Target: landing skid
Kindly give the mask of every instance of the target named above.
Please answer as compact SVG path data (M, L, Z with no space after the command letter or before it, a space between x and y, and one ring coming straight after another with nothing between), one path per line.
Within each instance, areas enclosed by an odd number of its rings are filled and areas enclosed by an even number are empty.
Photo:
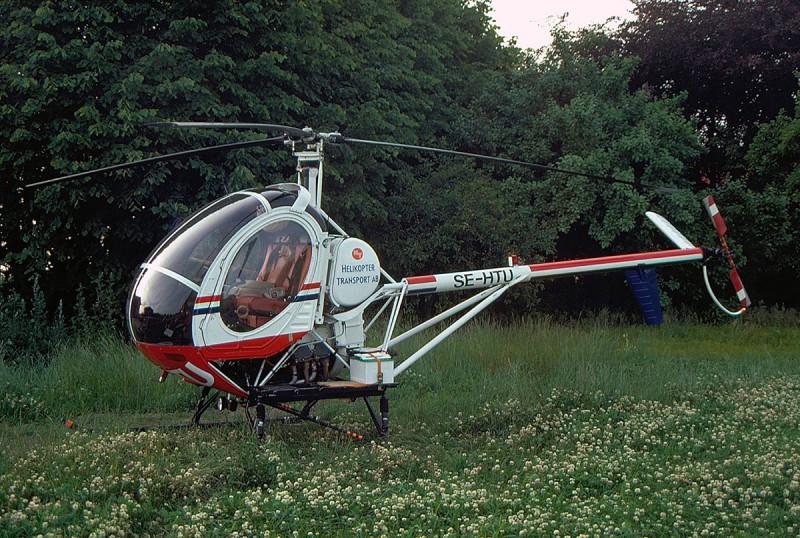
M210 387L202 387L201 394L197 403L195 412L190 422L190 427L196 426L200 426L200 419L203 414L213 403L219 395L221 391L216 391L213 397L207 398L210 392Z
M280 422L309 421L356 440L363 440L364 436L335 425L311 414L311 410L319 401L333 399L354 400L363 399L379 439L386 439L389 427L389 404L385 389L395 387L397 384L361 384L348 381L329 381L308 385L278 384L252 388L247 402L243 403L250 428L255 432L259 440L263 439L265 425L270 422ZM196 406L196 410L191 420L190 426L201 426L200 418L219 396L219 390L209 399L210 387L204 387ZM266 418L266 406L268 406L291 416L276 418ZM379 415L368 398L380 396ZM249 408L255 408L256 414L254 419L249 412ZM289 403L303 403L302 407L292 407Z

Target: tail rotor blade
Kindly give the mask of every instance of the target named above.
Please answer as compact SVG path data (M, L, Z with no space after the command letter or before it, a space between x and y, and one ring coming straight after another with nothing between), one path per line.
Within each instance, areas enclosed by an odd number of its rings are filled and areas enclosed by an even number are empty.
M724 254L729 263L731 269L729 275L738 299L744 310L751 305L751 301L745 289L737 270L731 253L724 236L727 231L727 227L715 202L711 195L703 199L703 204L713 223Z
M735 267L733 267L730 272L730 279L733 284L737 296L743 308L747 308L751 305L751 301L744 287L741 279Z
M709 196L703 199L703 203L716 229L718 236L722 239L727 230L727 228L724 222L717 206L712 196Z

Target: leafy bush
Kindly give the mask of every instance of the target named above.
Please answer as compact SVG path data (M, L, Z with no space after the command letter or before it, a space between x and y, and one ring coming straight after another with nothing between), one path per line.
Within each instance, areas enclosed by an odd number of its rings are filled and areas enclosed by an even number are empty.
M39 285L38 276L33 279L30 305L18 291L0 288L0 362L13 365L26 364L40 364L47 361L52 352L56 350L66 333L63 311L60 303L56 313L52 318L48 315L45 297Z
M98 335L119 334L123 326L124 318L122 307L127 286L120 271L104 270L90 277L90 287L79 286L74 300L68 301L72 308L65 314L62 301L58 303L55 313L50 313L44 292L39 284L41 278L35 274L28 295L12 287L12 283L0 283L0 362L9 365L46 365L67 339L91 339Z

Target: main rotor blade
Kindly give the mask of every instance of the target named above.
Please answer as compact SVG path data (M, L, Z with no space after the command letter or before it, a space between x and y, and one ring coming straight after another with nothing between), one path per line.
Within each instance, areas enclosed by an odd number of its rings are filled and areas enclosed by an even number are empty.
M190 129L194 128L207 129L231 129L254 130L280 132L290 137L310 142L317 138L317 133L309 128L305 129L276 124L252 123L200 122L156 122L149 125L159 128L181 128Z
M278 142L283 142L284 137L274 137L272 138L219 145L178 152L119 164L77 173L32 183L25 185L26 188L37 187L96 174L124 169L137 166L198 155L206 152L221 151L225 151L243 148L262 146L266 146Z
M438 148L397 143L376 141L346 137L342 136L341 138L332 139L332 141L339 141L416 150L458 156L462 156L520 166L540 170L566 174L613 183L627 184L636 187L643 187L669 193L681 192L681 188L665 187L648 183L624 180L608 176L603 176L582 172L567 170L555 167L528 162L480 154Z

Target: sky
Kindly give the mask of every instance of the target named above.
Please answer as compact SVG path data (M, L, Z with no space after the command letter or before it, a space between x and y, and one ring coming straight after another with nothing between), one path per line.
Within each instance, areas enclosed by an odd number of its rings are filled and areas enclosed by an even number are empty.
M631 0L492 0L493 11L491 15L499 27L498 33L505 38L517 37L517 45L521 48L538 48L551 44L550 29L564 13L568 13L567 28L573 31L593 24L604 23L609 17L632 18L630 11L634 8Z

